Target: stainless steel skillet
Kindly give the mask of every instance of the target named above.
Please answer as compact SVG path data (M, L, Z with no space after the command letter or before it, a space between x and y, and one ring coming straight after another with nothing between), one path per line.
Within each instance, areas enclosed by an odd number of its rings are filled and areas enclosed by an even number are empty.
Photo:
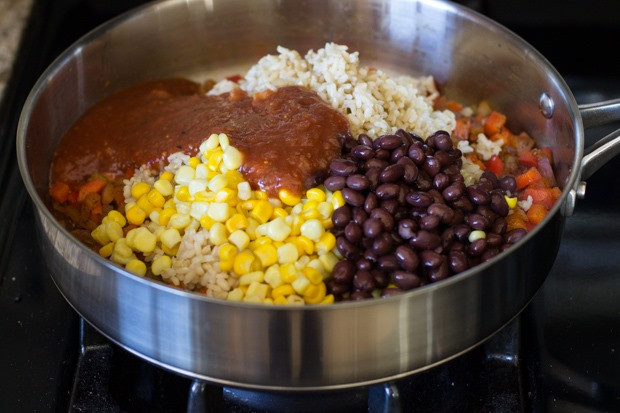
M76 311L108 337L139 356L186 375L226 384L258 388L297 390L333 389L387 380L421 370L462 353L497 331L526 305L543 282L555 258L565 217L571 214L577 196L583 193L582 181L620 150L618 133L605 138L584 158L583 126L620 117L617 101L580 109L563 80L540 54L512 33L484 17L453 4L427 0L303 1L281 0L169 0L145 6L99 27L62 54L39 79L25 104L18 129L17 146L21 173L37 210L38 237L55 283ZM87 108L112 91L149 79L178 75L198 78L235 73L281 45L303 51L321 47L327 41L340 42L360 51L366 64L400 73L434 75L446 95L470 104L485 98L508 115L513 129L526 131L536 138L539 144L553 148L558 178L564 188L562 197L546 219L518 245L482 265L447 280L397 297L316 308L275 308L217 301L134 276L86 249L56 222L45 205L52 153L62 135Z

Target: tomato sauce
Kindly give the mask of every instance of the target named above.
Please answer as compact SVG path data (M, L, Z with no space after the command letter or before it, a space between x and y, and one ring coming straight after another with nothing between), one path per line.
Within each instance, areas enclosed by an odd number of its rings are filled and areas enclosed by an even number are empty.
M180 151L193 155L198 152L198 146L213 133L227 133L231 143L245 155L241 170L252 186L276 196L279 189L285 188L299 194L326 175L331 160L339 155L342 143L349 134L347 118L321 100L315 92L294 86L259 93L252 97L240 90L216 96L207 96L201 93L199 84L183 79L163 79L133 86L107 97L84 114L63 137L55 153L51 173L52 184L60 181L76 187L94 173L121 176L125 171L146 164L156 168L162 165L170 154Z

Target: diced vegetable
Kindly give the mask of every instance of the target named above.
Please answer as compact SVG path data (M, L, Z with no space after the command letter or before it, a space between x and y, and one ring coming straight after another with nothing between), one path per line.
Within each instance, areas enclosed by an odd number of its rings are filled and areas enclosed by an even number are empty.
M57 182L50 190L50 194L53 199L60 203L63 203L67 201L71 191L70 187L66 184L61 182Z
M78 202L82 202L88 194L100 192L105 186L107 182L100 178L95 178L80 187L77 200Z
M530 223L535 225L542 221L548 212L544 205L534 203L527 212L527 216Z
M487 136L491 136L497 134L503 128L506 121L506 116L496 111L492 111L486 121L484 125L484 131Z
M524 200L531 196L534 204L543 205L547 210L551 209L555 201L554 196L553 190L550 188L535 188L529 187L524 190L522 197Z
M471 125L471 121L469 117L461 117L456 120L456 125L452 135L455 138L459 140L468 140Z
M519 162L523 165L530 167L537 167L538 163L538 161L536 157L532 152L532 151L528 149L524 149L519 155Z
M522 189L532 183L542 179L542 176L536 168L532 167L526 172L522 174L515 177L517 186L517 189Z
M499 156L495 155L493 155L486 165L487 169L488 169L497 175L501 175L503 171L504 165L503 161L501 160Z

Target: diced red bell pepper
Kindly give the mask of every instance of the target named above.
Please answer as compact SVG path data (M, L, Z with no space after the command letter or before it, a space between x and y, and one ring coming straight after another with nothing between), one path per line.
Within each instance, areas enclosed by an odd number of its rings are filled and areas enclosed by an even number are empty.
M547 214L548 210L543 205L534 203L527 211L527 215L529 222L533 224L537 224L541 222Z
M66 202L68 198L71 193L70 187L66 184L61 182L57 182L51 187L50 192L50 196L55 200L60 203Z
M553 194L553 190L550 188L535 188L527 187L521 195L522 199L526 199L531 195L534 204L542 205L548 210L552 208L555 202Z
M522 174L515 177L517 186L517 189L522 189L534 182L536 182L542 179L541 175L537 169L532 166L529 170Z
M503 171L504 165L504 164L500 157L496 155L493 155L489 160L486 165L486 167L496 175L501 175Z
M241 75L237 74L235 75L234 75L226 77L226 79L232 82L237 83L244 78Z
M536 157L532 152L531 150L527 149L525 149L520 153L518 158L520 163L523 165L530 167L537 167L538 165L538 161Z
M504 125L506 121L506 117L505 115L495 111L493 111L489 116L486 121L484 125L484 131L487 136L491 136L496 134L500 132Z

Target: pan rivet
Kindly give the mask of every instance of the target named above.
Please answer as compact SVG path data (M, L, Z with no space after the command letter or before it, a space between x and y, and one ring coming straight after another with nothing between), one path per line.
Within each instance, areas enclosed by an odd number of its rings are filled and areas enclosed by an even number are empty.
M581 181L577 186L576 191L577 198L582 199L586 198L585 197L586 191L586 183L585 181Z
M555 104L553 100L548 94L543 92L540 97L539 104L539 105L541 112L547 119L551 119L553 117L555 106Z

